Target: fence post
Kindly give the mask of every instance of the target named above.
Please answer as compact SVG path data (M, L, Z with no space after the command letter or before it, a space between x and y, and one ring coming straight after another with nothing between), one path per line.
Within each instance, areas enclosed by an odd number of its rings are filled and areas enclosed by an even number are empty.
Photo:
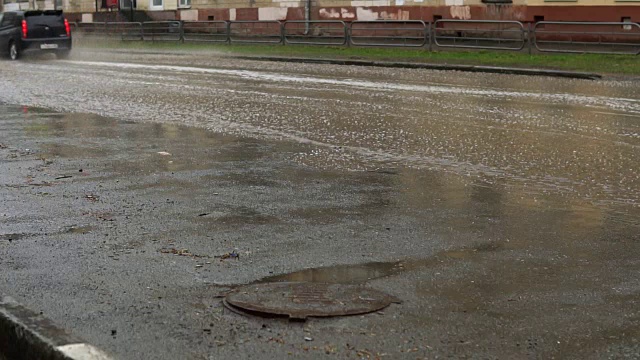
M285 31L285 27L286 21L284 22L279 21L280 33L280 34L281 39L280 40L283 46L287 45L286 44L286 42L285 37L286 39Z
M433 46L435 33L434 28L435 30L435 22L429 21L428 26L428 32L429 40L428 49L431 53L433 50Z
M533 39L532 28L532 24L530 21L528 24L527 32L528 50L529 55L532 55L532 48L533 44L532 43Z
M179 41L182 43L184 43L184 21L181 20L179 24L180 30L180 37Z
M431 21L427 22L425 30L425 43L427 47L427 49L430 53L432 51L431 44Z
M225 29L226 41L225 41L229 46L231 43L231 21L225 21Z
M344 24L344 29L345 33L346 47L350 48L352 44L351 42L351 38L352 26L353 22L352 21L348 23L346 21Z

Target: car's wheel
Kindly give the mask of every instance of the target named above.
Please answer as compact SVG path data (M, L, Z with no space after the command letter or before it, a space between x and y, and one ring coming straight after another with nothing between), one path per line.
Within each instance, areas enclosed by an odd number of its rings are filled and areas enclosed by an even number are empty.
M61 51L57 53L57 58L60 59L68 59L70 56L70 50L64 50L66 51Z
M10 60L16 60L19 58L20 54L19 49L15 41L11 41L9 45L8 52L8 53Z

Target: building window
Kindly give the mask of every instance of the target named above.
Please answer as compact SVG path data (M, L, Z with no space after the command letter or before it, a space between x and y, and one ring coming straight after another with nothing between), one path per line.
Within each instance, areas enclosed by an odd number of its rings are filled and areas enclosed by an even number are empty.
M149 6L149 10L163 10L164 8L164 0L151 0Z
M626 23L631 23L629 24L631 25L623 25L623 30L629 31L633 29L633 27L631 24L632 23L634 23L631 21L631 17L622 17L621 20L621 22Z
M488 4L512 4L512 0L482 0L483 3Z
M186 7L191 7L191 0L179 0L179 7L185 8Z

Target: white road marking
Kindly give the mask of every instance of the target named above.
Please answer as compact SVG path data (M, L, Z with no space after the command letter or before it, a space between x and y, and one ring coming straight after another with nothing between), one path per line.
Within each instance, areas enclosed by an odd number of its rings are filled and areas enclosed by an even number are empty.
M89 344L79 343L81 344L71 344L57 347L57 351L58 350L68 357L75 360L112 360L112 358L105 353Z

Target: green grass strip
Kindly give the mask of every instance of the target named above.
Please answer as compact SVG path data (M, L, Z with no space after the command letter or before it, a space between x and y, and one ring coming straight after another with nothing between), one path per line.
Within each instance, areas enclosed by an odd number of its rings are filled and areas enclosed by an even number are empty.
M141 42L121 42L117 41L103 42L77 40L78 47L154 50L189 52L211 51L225 55L300 57L311 58L392 61L461 65L480 65L578 71L617 75L640 75L640 56L628 55L572 54L536 54L530 55L525 52L505 52L485 50L463 51L428 51L424 49L345 47L293 45L257 45L253 44L231 45L216 43Z

